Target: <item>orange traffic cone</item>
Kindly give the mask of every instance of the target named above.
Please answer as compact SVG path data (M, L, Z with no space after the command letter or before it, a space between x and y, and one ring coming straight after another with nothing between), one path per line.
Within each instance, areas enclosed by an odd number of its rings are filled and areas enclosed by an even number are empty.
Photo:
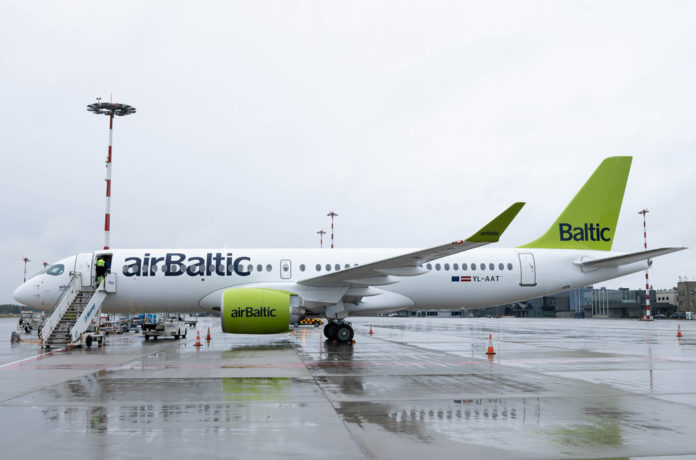
M207 335L206 337L206 341L209 342L211 341L210 328L208 327Z
M492 334L489 334L489 338L487 351L486 354L490 356L490 355L494 355L496 354L494 350L492 339Z
M682 338L683 336L680 328L680 324L678 324L678 329L677 336L678 338Z
M197 335L196 340L195 347L201 347L200 336L199 331L197 331Z
M372 336L373 334L373 328L372 324L370 324L369 335Z

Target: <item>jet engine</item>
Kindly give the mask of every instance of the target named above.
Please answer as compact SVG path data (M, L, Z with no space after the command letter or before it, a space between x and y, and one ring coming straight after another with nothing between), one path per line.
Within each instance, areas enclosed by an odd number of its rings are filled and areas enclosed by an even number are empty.
M266 334L288 332L290 324L298 323L305 315L302 299L295 294L286 291L258 288L231 288L223 291L221 299L221 323L223 332L229 333L252 334Z

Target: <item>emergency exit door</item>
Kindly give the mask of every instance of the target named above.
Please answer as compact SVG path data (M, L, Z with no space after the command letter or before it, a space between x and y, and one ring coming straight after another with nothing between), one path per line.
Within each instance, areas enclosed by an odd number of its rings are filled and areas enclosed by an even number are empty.
M533 254L527 253L520 253L518 255L520 263L520 273L521 275L520 286L536 286L536 279L535 260Z
M80 273L81 277L81 282L83 287L91 286L92 282L92 267L93 253L80 253L76 256L74 272Z
M291 261L286 259L280 261L280 271L281 279L291 279Z

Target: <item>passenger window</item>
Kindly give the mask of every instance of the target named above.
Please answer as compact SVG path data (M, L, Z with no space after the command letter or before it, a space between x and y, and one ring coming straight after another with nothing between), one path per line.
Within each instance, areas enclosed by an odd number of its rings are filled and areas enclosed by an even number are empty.
M448 263L445 263L444 265L444 269L445 271L449 271L450 267Z
M492 272L495 268L495 265L492 263L489 264L489 268Z
M350 264L345 264L344 268L346 269L350 268Z
M321 266L320 264L316 264L315 268L317 272L321 271Z
M340 268L340 264L335 264L335 267L334 267L336 271L338 271L342 268Z
M486 267L485 263L481 263L480 265L479 263L480 269L481 271L482 269L482 271L486 269Z
M458 263L454 263L453 266L453 270L455 270L455 271L459 269L459 267Z
M500 262L498 266L499 270L503 271L505 267L503 267L505 266L501 263Z
M272 270L272 266L271 264L267 264L266 266L266 270L267 272L271 272Z
M247 271L252 272L254 268L253 265L250 264L249 266L248 264Z
M305 266L304 264L300 264L300 266L299 267L301 272L304 272L306 267Z
M472 271L476 270L476 264L474 263L471 264L471 269Z
M263 266L260 264L258 264L257 267L257 271L262 272L263 270Z
M432 270L432 264L428 263L426 266L426 267L428 270Z
M436 265L435 263L435 268L438 272L441 268L441 265L438 263Z
M507 266L508 270L513 270L513 266L512 263L508 263Z
M468 268L466 263L463 263L462 266L462 270L467 270Z
M326 264L326 270L329 271L331 270L331 266L330 264Z
M64 271L64 265L60 264L58 264L50 267L46 272L48 275L57 276L63 273Z

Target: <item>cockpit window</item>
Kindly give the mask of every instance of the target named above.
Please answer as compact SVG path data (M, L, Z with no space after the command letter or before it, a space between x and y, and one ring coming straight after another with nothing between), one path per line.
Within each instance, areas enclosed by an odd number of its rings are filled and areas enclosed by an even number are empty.
M60 264L50 266L46 272L49 275L56 276L61 275L64 271L64 265Z

